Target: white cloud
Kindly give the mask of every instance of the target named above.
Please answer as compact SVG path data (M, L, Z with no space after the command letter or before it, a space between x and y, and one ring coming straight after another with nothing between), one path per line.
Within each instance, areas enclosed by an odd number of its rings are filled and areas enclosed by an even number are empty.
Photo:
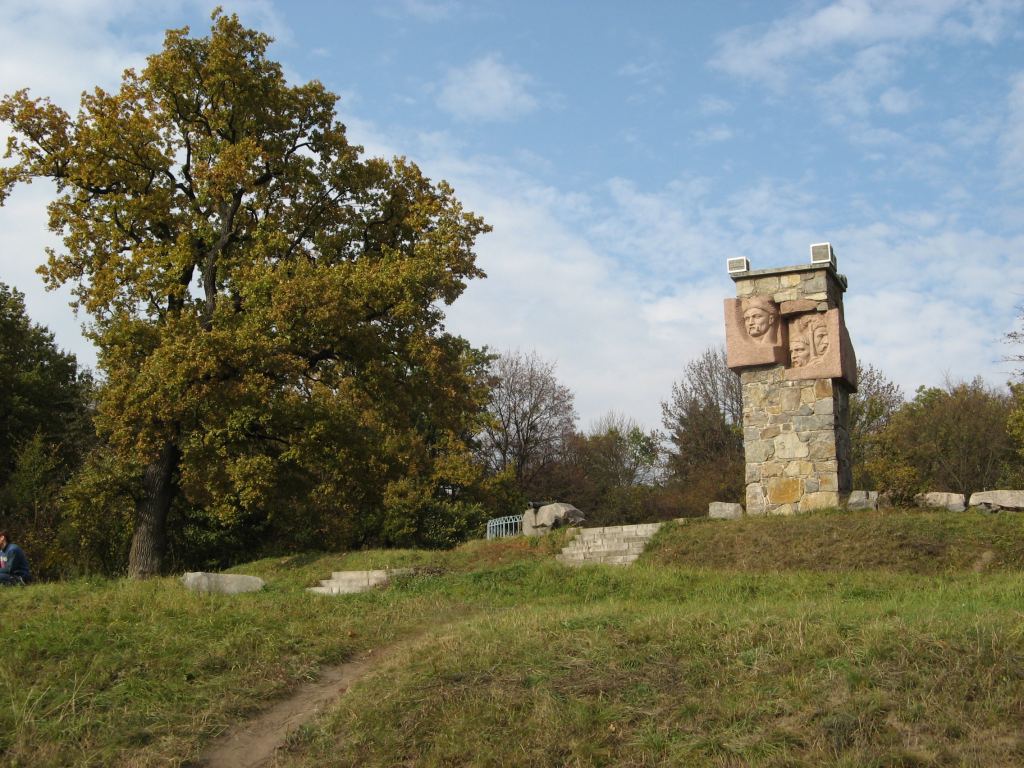
M1001 165L1005 180L1010 183L1019 184L1024 170L1024 71L1015 75L1010 82L1010 91L1007 97L1006 116L999 141L1002 157Z
M91 2L17 2L0 4L0 82L4 93L27 86L35 96L46 96L67 109L76 105L82 90L98 85L108 88L116 87L124 68L144 64L145 55L139 41L122 40L109 32L109 25L118 14L109 4L97 1ZM125 12L132 12L132 3L125 3Z
M735 136L732 128L724 124L719 124L707 128L698 130L694 132L694 137L697 142L703 144L717 143L729 140Z
M838 0L810 12L794 14L768 25L742 27L722 36L710 65L715 68L738 77L758 81L777 88L783 87L793 63L814 58L817 69L821 59L832 62L846 56L846 48L865 48L880 44L907 44L933 35L956 40L980 40L989 44L1013 25L1008 20L1020 12L1020 3L1000 0L979 0L970 4L952 0Z
M884 91L879 97L879 104L884 111L890 114L897 115L907 114L917 108L920 103L920 99L913 93L897 87L891 87Z
M58 346L76 355L79 363L93 368L96 364L95 347L80 334L80 318L75 316L69 306L72 297L69 287L53 291L44 291L42 277L36 273L36 268L45 262L44 246L58 247L60 240L48 233L46 205L54 191L51 183L37 182L31 186L16 188L0 210L0 281L16 288L25 294L26 312L33 322L46 326L55 336Z
M634 86L634 91L627 97L627 101L634 104L646 102L653 98L658 98L664 96L666 92L664 81L667 76L666 66L659 56L648 56L628 62L617 70L616 74L632 81Z
M859 51L854 55L851 64L817 88L818 93L829 103L833 121L842 122L849 113L863 118L868 115L872 107L871 92L881 85L889 81L898 69L899 51L894 45L874 45Z
M526 74L503 63L498 55L490 54L464 67L449 71L441 88L437 106L461 120L472 121L504 121L513 119L534 111L538 105L537 99L529 92L533 80Z
M717 116L729 114L735 111L735 105L730 101L720 97L707 95L701 98L698 103L698 111L705 116Z
M438 22L450 18L461 9L461 4L453 0L399 0L396 9L390 9L385 5L383 12L392 16L409 16L424 22Z

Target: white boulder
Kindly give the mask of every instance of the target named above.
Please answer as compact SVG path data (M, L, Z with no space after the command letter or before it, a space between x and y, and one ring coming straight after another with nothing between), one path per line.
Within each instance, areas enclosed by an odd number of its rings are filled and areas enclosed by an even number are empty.
M527 509L523 516L522 533L527 536L540 536L558 528L578 525L585 521L585 515L576 507L567 503L553 503L534 508Z
M852 510L876 510L879 505L879 493L876 491L855 490L851 491L846 502L846 508Z
M261 578L249 575L200 572L187 572L181 578L182 584L193 591L227 594L234 594L259 591L263 588L265 583Z
M712 519L740 519L743 515L743 506L738 503L716 502L709 503L708 517Z
M955 512L963 511L966 509L965 498L963 494L959 494L942 492L929 492L918 494L915 498L915 503L920 507L943 508Z
M973 493L970 498L970 506L993 510L1005 509L1012 510L1024 510L1024 490L993 490Z

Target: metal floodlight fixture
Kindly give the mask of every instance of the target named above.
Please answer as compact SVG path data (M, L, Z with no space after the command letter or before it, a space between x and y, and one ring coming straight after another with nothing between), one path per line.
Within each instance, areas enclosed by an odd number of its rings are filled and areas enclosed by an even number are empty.
M745 257L735 257L727 259L727 270L729 274L736 274L745 272L750 270L750 265L749 260Z
M836 269L836 260L834 252L830 243L826 242L824 243L814 244L810 245L811 263L817 265L827 264Z

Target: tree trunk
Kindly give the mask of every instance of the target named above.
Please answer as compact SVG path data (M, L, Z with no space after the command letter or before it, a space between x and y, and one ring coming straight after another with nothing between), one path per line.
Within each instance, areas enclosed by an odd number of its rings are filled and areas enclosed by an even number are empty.
M175 477L180 459L180 452L175 442L170 440L164 445L158 458L147 467L143 479L143 497L137 502L134 528L129 560L129 577L134 578L145 578L161 574L166 548L166 522L169 509L177 490Z

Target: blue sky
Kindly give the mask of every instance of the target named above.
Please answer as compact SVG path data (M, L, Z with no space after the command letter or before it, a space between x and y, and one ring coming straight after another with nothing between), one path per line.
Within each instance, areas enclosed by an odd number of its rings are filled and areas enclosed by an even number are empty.
M340 95L339 113L353 139L373 154L409 156L433 178L450 180L460 198L496 228L478 242L479 263L488 272L449 310L449 328L495 350L532 350L557 363L558 376L575 391L583 429L611 410L657 427L663 401L688 360L724 338L721 300L734 294L724 260L742 254L756 269L805 263L811 242L831 241L848 282L847 321L858 357L881 368L911 395L916 387L980 375L1001 386L1013 370L1003 338L1017 323L1024 297L1024 7L1020 0L773 2L460 2L456 0L279 3L250 1L222 5L277 39L272 51L294 83L316 78ZM123 69L159 49L165 27L187 25L204 35L212 4L192 1L0 0L0 92L27 86L69 108L93 84L115 89ZM44 294L34 270L51 238L45 231L45 184L15 193L0 213L0 279L25 291L31 315L88 364L95 360L61 294Z

